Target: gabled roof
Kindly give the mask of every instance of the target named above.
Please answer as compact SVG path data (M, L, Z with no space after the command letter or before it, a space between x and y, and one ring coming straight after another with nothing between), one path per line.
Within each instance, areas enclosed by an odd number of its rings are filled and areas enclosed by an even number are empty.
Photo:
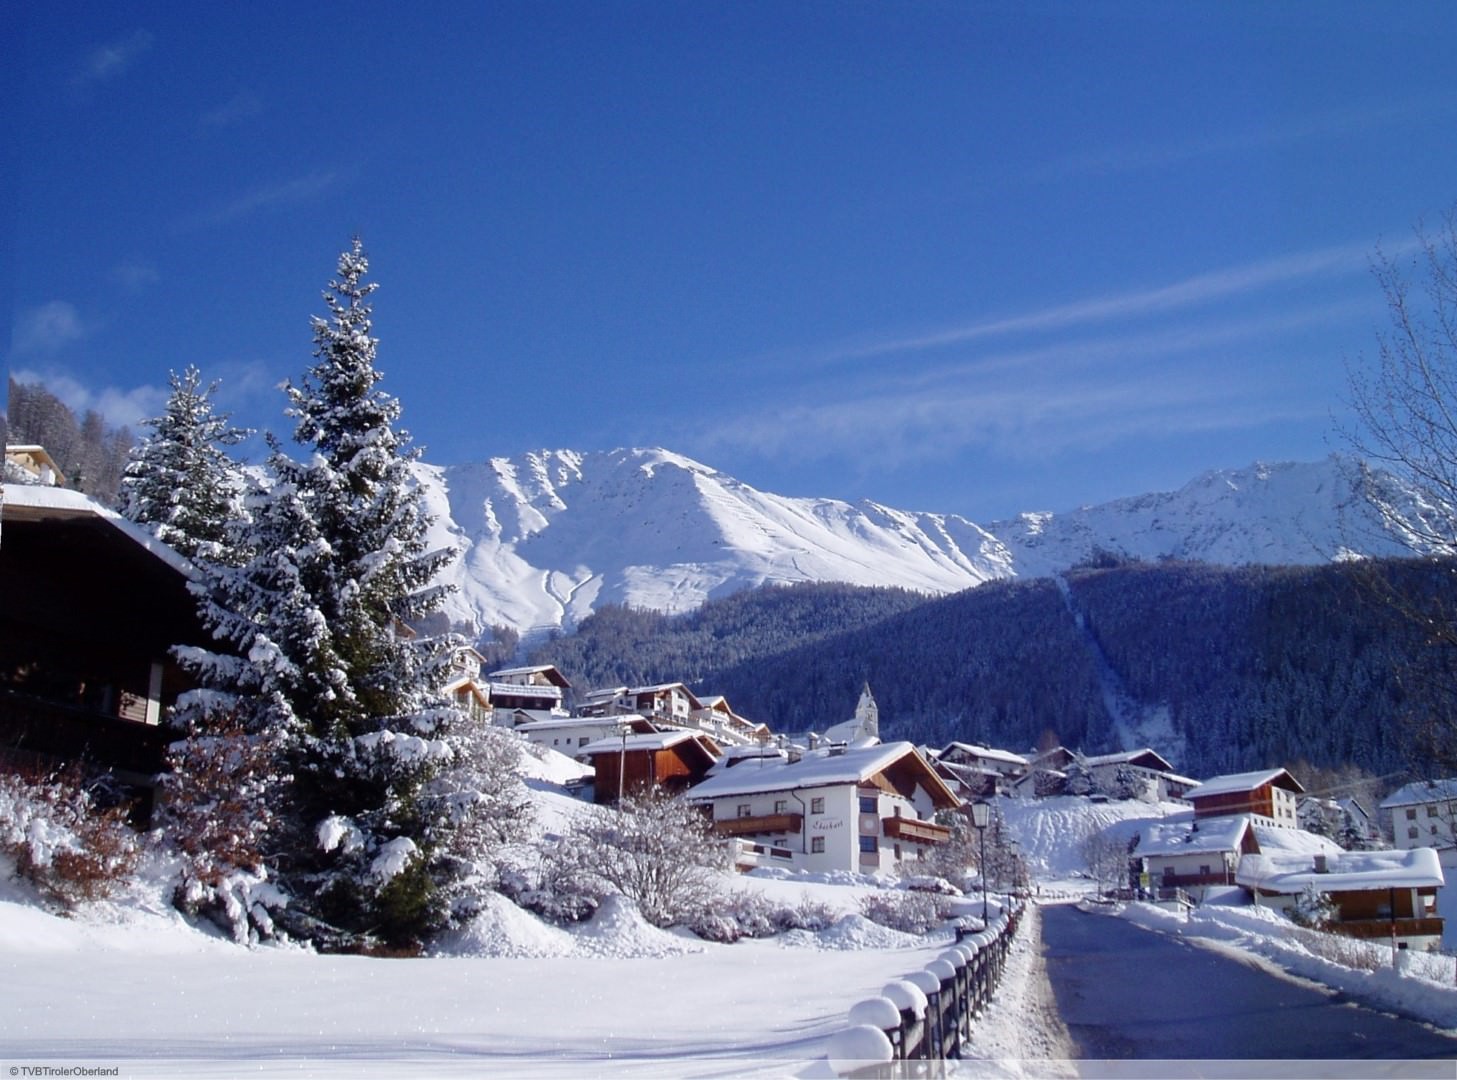
M1432 781L1420 781L1406 785L1390 795L1379 804L1381 809L1438 802L1457 801L1457 779L1443 779Z
M940 752L943 757L953 750L959 750L969 755L990 760L995 760L1024 766L1028 764L1028 758L1012 752L964 742L952 741Z
M1344 852L1325 855L1326 872L1316 872L1314 857L1303 855L1269 854L1248 855L1241 859L1236 875L1236 884L1263 891L1288 895L1302 892L1309 885L1323 892L1369 891L1396 888L1428 888L1444 886L1445 880L1437 852L1429 847L1403 850Z
M717 743L705 734L685 729L630 734L625 739L614 736L601 739L589 744L577 751L578 756L621 753L625 748L627 752L642 751L656 751L672 748L686 742L696 742L710 753L711 758L716 759L720 752Z
M0 484L0 513L6 521L29 521L38 522L74 519L93 519L103 522L185 577L191 578L196 573L188 560L147 530L79 492L55 487L23 484Z
M719 797L862 783L898 765L907 765L915 771L917 781L938 803L950 807L959 805L960 801L909 742L902 741L841 751L811 751L796 761L770 759L728 770L692 788L689 793L690 800L705 800Z
M1213 852L1239 852L1252 825L1249 815L1233 815L1229 817L1199 822L1197 829L1187 816L1183 820L1155 823L1148 828L1133 854L1137 856L1167 856Z
M1303 787L1283 768L1217 776L1205 781L1184 795L1186 800L1195 801L1204 797L1253 791L1266 784L1274 783L1278 786L1297 793L1303 793Z
M488 673L488 679L495 680L507 680L520 677L540 674L545 675L552 684L565 689L570 688L570 684L555 666L550 664L510 668Z
M1082 758L1083 764L1087 767L1122 764L1132 764L1165 773L1173 773L1173 765L1149 747L1136 749Z

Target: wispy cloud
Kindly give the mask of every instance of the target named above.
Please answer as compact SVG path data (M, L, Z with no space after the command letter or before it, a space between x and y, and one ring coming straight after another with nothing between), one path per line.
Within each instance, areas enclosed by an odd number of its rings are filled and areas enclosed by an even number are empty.
M1098 323L1163 314L1316 277L1349 273L1367 269L1373 252L1369 243L1322 248L1205 273L1165 285L1071 302L1013 316L979 321L922 333L830 346L822 351L821 358L828 361L859 359L953 346L1009 335L1066 330Z
M87 336L87 330L75 305L65 300L53 300L22 313L17 318L12 336L11 351L13 355L22 356L51 354Z
M1101 148L1096 151L1069 155L1026 173L1022 179L1034 182L1061 181L1080 176L1119 174L1173 166L1217 156L1263 152L1304 140L1340 136L1404 123L1413 119L1430 120L1434 113L1457 110L1457 96L1448 94L1410 101L1363 105L1302 116L1275 117L1257 126L1154 144L1131 144Z
M308 202L322 194L337 183L341 174L332 170L318 170L293 179L259 186L183 220L183 227L198 228L221 225L264 211Z
M263 107L261 98L253 91L244 89L239 91L226 101L202 114L200 121L203 127L212 129L228 127L260 115Z
M151 49L154 39L153 35L145 30L138 30L125 37L97 47L86 56L74 80L75 85L84 88L107 82L119 77L132 67L139 58Z
M156 266L148 260L138 258L124 261L113 267L108 275L111 281L125 291L131 293L139 293L158 281L160 276Z

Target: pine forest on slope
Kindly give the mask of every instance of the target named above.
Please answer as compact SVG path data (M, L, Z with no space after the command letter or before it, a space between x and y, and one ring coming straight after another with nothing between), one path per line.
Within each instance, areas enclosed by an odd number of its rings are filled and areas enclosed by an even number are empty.
M1372 589L1391 582L1449 607L1457 597L1450 565L1412 559L1304 567L1224 567L1167 561L1078 568L1066 574L1067 600L1052 579L997 582L938 599L920 600L903 592L830 586L754 589L678 617L608 608L583 622L578 633L536 649L533 661L558 663L577 688L683 679L700 692L725 694L738 712L781 731L821 730L846 718L864 680L877 695L884 734L939 745L954 738L1026 751L1047 735L1088 752L1117 750L1130 741L1159 750L1193 777L1307 760L1319 766L1355 764L1378 774L1403 770L1406 728L1432 706L1451 657L1426 643L1412 621L1372 600ZM1135 714L1155 720L1142 727L1120 727L1109 713L1100 661L1112 669Z

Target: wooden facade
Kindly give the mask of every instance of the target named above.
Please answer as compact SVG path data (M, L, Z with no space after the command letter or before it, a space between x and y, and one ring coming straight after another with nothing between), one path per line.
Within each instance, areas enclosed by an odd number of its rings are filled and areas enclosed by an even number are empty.
M600 804L616 803L623 795L645 790L659 789L678 794L702 780L718 757L718 747L712 740L700 735L684 733L682 737L662 745L631 745L634 740L652 740L653 736L630 736L627 749L611 746L612 740L605 740L590 748L589 756L595 772L594 801Z
M122 781L148 789L160 768L168 736L158 727L168 707L191 682L170 654L176 645L213 645L197 616L195 600L188 591L185 564L176 555L72 492L56 491L54 504L17 498L4 504L0 570L0 748L10 761L40 768L77 760L114 773Z

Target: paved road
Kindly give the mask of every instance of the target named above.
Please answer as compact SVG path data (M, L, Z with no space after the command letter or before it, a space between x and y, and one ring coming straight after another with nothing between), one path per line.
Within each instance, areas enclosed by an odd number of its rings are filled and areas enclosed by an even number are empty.
M1457 1042L1423 1025L1354 1005L1342 997L1277 978L1253 965L1188 944L1175 937L1145 930L1111 916L1085 913L1072 906L1048 906L1041 913L1048 974L1060 1012L1082 1059L1457 1059Z

